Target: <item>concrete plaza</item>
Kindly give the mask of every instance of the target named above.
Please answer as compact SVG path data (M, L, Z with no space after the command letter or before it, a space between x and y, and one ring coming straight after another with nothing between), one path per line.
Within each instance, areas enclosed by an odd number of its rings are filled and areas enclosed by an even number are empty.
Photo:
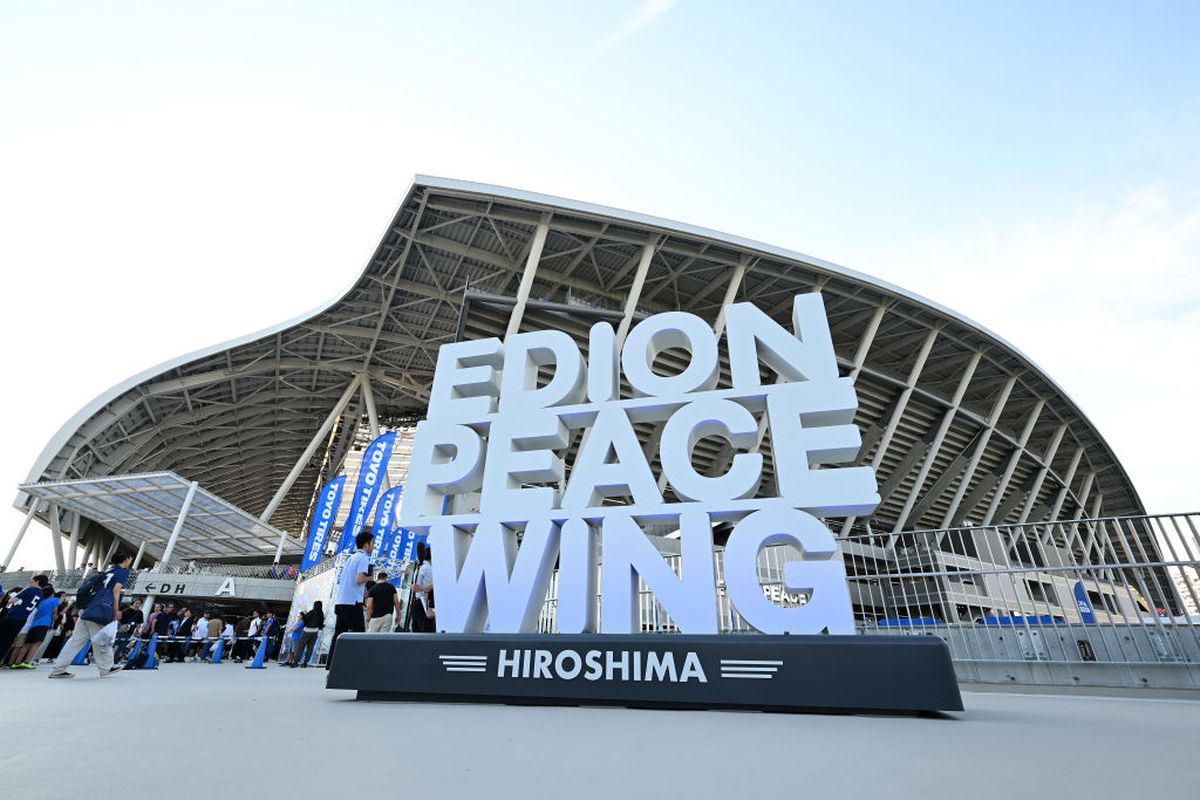
M48 681L48 669L0 672L0 713L7 742L0 750L0 796L8 798L74 798L97 795L129 798L330 797L613 797L938 797L1005 798L1022 797L1189 797L1200 783L1200 702L1189 696L1073 696L968 690L965 713L927 717L850 716L353 702L353 693L324 690L324 670L250 669L228 663L169 665L101 680L92 668L76 668L73 681Z

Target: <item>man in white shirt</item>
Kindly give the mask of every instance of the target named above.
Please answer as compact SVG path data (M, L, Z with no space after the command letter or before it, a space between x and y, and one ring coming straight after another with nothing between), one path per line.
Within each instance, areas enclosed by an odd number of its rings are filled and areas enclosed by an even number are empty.
M355 539L356 549L344 565L334 589L334 596L336 624L327 662L326 669L330 669L333 659L337 640L343 632L365 632L364 607L364 586L370 577L369 555L373 549L373 533L365 531L358 534Z

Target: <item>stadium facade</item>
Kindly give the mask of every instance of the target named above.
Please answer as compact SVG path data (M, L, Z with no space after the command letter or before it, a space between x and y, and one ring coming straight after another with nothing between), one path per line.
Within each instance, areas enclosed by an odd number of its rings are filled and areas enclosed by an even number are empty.
M715 322L724 302L750 300L778 319L785 319L795 293L820 291L825 299L841 369L856 380L863 444L858 461L876 468L882 502L871 518L834 521L835 533L899 534L904 531L1145 513L1140 498L1113 451L1077 405L1032 360L976 322L901 288L828 262L717 232L636 214L521 191L419 176L394 217L368 266L341 297L288 323L173 360L123 382L90 402L49 441L29 472L29 484L171 470L293 536L300 536L316 485L342 463L362 423L396 425L422 418L439 345L458 339L501 335L513 330L556 328L570 332L586 350L588 328L597 319L628 326L644 315L681 308ZM698 447L697 458L713 475L722 471L734 452L723 440L707 439ZM110 533L84 521L76 535L81 544ZM648 425L638 432L651 452L657 431ZM333 412L335 423L315 449L310 446ZM1086 558L1087 537L1068 545ZM16 505L27 509L30 497L21 493ZM770 441L761 444L769 466ZM672 369L669 351L660 366Z

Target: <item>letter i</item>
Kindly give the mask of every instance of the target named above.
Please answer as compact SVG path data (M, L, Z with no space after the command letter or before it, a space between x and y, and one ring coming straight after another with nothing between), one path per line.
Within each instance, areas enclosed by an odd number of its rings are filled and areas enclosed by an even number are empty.
M593 403L604 402L616 399L619 385L618 358L615 341L615 331L608 322L599 322L591 327L589 334L587 389L588 400Z

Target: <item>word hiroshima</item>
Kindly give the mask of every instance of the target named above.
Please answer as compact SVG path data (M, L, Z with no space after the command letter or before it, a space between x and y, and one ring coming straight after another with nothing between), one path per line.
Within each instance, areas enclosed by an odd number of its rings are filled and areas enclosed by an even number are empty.
M823 302L815 292L794 297L791 332L748 302L723 308L730 386L719 387L719 337L701 317L679 311L656 314L634 326L620 348L608 322L590 328L586 361L575 341L563 331L549 330L443 345L439 352L427 418L417 428L400 524L430 532L439 629L450 632L534 632L555 563L559 568L557 619L560 633L628 633L638 631L637 596L639 576L683 633L717 633L719 624L712 525L719 520L734 524L721 558L727 593L744 620L763 633L854 633L853 620L840 551L819 516L869 515L880 501L870 467L836 467L856 458L862 439L852 420L858 402L850 378L840 378ZM778 543L792 544L801 554L783 567L786 588L810 597L802 607L783 608L763 595L755 563L761 548ZM725 438L736 451L723 475L703 475L692 462L696 442L712 436ZM669 568L641 527L648 523L679 525L682 575ZM663 422L657 446L662 476L657 476L633 425L640 422ZM681 355L685 368L666 376L653 366L665 350ZM764 481L761 442L769 437L775 481ZM579 428L583 436L568 476L563 457ZM665 501L659 477L672 487L678 502ZM621 376L632 391L621 397Z

